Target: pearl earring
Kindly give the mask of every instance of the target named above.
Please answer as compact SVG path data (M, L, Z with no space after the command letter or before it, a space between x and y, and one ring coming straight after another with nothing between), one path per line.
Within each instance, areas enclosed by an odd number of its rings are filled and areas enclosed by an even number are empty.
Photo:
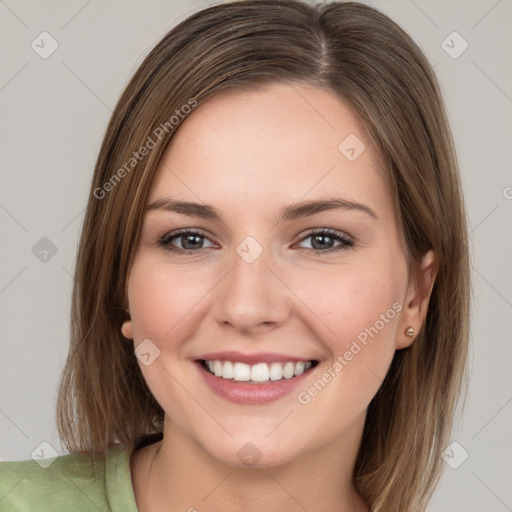
M405 332L405 334L409 337L413 337L415 333L415 330L411 327L409 327Z

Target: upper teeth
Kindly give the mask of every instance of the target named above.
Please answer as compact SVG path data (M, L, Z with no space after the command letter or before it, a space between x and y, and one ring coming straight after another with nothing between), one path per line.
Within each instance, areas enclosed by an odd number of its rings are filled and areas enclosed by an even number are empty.
M247 381L262 382L270 380L275 381L284 378L288 379L292 377L301 375L305 371L312 366L311 361L291 362L282 363L278 362L274 362L269 365L263 362L253 365L237 362L213 360L215 361L205 361L209 369L215 376L227 379L233 379L236 381Z

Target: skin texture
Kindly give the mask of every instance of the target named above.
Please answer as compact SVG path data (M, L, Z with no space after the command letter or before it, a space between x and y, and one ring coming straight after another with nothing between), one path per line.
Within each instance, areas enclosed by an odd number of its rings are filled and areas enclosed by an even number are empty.
M165 196L214 206L222 216L222 222L161 210L148 212L128 280L128 299L131 318L122 331L136 346L148 337L161 353L148 367L138 362L148 386L166 413L163 441L134 452L131 463L134 491L139 510L288 510L364 511L369 509L352 487L351 474L361 439L367 406L378 390L397 349L405 348L415 339L404 335L407 328L421 329L435 275L433 253L427 253L422 262L423 286L409 272L385 169L364 128L349 108L332 93L316 87L274 84L256 91L230 90L209 99L192 112L174 136L161 161L147 203ZM219 350L235 350L245 353L272 352L320 361L297 391L265 405L234 404L216 395L203 382L194 361L203 354ZM358 335L394 307L400 309L386 323L322 390L305 405L297 400L298 391L307 391L349 348ZM360 202L375 211L377 219L360 210L338 209L275 224L281 205L334 197ZM192 254L174 254L158 244L159 237L182 228L195 228L205 234ZM343 243L333 238L324 249L307 230L330 228L350 237L354 246L326 253ZM254 238L264 250L250 265L235 250L248 235ZM365 150L352 162L337 147L351 133L365 144ZM236 454L250 441L262 456L254 466L246 467ZM174 238L168 245L188 248L186 236Z

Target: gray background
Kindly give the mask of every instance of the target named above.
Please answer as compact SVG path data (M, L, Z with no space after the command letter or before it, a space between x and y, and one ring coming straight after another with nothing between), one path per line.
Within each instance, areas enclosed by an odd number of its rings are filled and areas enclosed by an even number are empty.
M75 0L65 2L0 0L0 48L2 63L0 70L0 221L2 240L0 275L1 352L0 365L0 459L7 460L27 459L46 441L61 454L67 453L60 444L54 422L56 387L68 348L68 320L75 253L93 167L111 111L129 77L151 48L174 24L207 5L206 1L123 1ZM459 157L471 231L473 287L470 384L463 414L451 438L457 442L450 460L458 469L446 466L431 511L512 511L512 342L512 296L510 256L512 252L512 174L510 168L512 148L512 0L447 1L387 0L373 3L410 33L434 65L446 99ZM42 31L48 31L60 46L51 56L43 60L30 46ZM38 253L32 248L46 236L58 249L55 255ZM447 53L441 44L452 46L452 55L461 49L462 40L446 37L456 30L470 46L457 59ZM462 464L464 450L470 455Z

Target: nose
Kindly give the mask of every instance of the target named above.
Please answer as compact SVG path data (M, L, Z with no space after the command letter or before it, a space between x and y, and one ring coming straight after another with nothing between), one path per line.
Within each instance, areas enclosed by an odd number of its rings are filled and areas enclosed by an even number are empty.
M245 258L237 252L233 254L231 267L227 274L216 289L216 295L214 305L214 316L217 322L225 327L229 326L243 333L255 333L279 326L289 317L291 299L287 287L279 277L277 266L267 251L263 251L253 262L250 258Z

